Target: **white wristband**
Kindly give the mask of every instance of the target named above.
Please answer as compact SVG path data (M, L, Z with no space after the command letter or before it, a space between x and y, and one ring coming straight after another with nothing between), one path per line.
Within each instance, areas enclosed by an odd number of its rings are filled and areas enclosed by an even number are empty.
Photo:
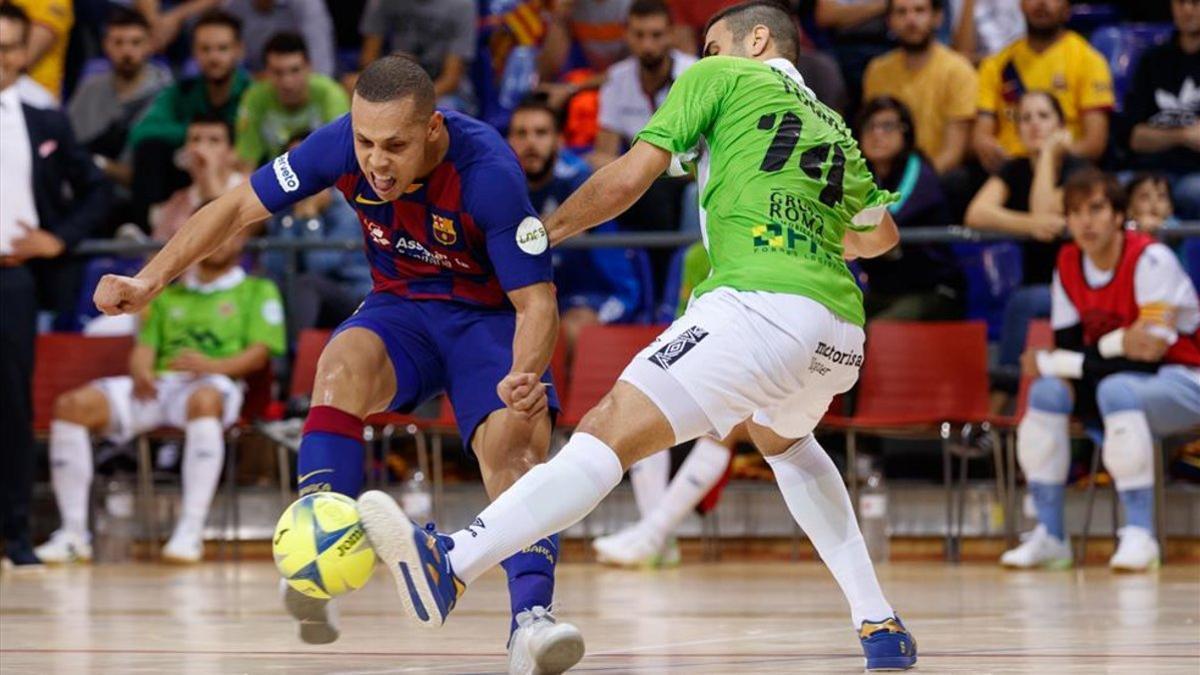
M1113 358L1125 355L1123 341L1125 333L1125 328L1119 328L1108 333L1101 337L1097 344L1098 350L1101 356L1105 358Z
M1069 379L1077 379L1082 378L1084 357L1083 353L1060 349L1047 352L1043 351L1037 354L1037 366L1041 375Z

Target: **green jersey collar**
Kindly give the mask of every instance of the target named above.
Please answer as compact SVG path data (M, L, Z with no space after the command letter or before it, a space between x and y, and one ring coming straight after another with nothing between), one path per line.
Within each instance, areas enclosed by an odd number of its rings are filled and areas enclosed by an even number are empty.
M233 289L244 281L246 277L245 271L239 266L235 266L219 277L207 283L200 282L194 270L189 270L182 279L183 286L191 291L202 294L209 294Z

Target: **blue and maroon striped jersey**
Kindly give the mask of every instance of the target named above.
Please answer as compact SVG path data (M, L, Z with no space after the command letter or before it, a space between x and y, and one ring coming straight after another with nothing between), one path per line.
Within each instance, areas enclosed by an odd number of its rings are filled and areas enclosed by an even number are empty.
M251 186L268 211L277 211L329 187L336 187L354 208L361 224L376 291L412 298L454 300L486 307L509 307L505 292L552 279L551 257L547 249L548 240L529 199L524 175L513 152L492 126L455 112L444 112L450 143L446 158L425 178L420 180L395 202L380 201L356 161L350 115L343 116L314 132L299 146L258 169L251 177Z

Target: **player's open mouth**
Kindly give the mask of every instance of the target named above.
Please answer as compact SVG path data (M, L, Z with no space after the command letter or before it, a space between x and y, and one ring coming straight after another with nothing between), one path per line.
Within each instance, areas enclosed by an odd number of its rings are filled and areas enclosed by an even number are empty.
M371 173L371 183L376 193L382 196L383 194L391 191L396 186L396 179L389 177L383 177L373 173Z

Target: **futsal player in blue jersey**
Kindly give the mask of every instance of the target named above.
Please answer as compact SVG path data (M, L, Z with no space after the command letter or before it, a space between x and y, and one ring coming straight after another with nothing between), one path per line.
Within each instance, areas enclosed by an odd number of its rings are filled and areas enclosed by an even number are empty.
M545 460L551 433L551 412L559 406L546 373L557 335L558 319L547 234L528 200L523 171L502 137L488 125L456 113L435 111L433 84L419 65L404 56L391 56L372 63L357 80L350 113L315 131L299 146L256 171L251 180L202 208L135 277L104 276L94 296L99 309L109 314L138 312L175 277L232 235L299 200L335 185L358 212L375 287L356 313L337 329L319 360L312 402L298 456L299 493L329 490L356 497L363 486L363 418L381 411L407 411L443 391L449 396L465 446L478 459L488 494L493 499L533 466ZM543 539L505 561L513 615L508 662L512 673L559 673L582 659L584 647L579 630L550 616L558 535ZM330 643L339 636L335 615L328 603L285 590L287 608L300 622L300 637L310 643ZM404 583L400 569L393 570L399 584Z

